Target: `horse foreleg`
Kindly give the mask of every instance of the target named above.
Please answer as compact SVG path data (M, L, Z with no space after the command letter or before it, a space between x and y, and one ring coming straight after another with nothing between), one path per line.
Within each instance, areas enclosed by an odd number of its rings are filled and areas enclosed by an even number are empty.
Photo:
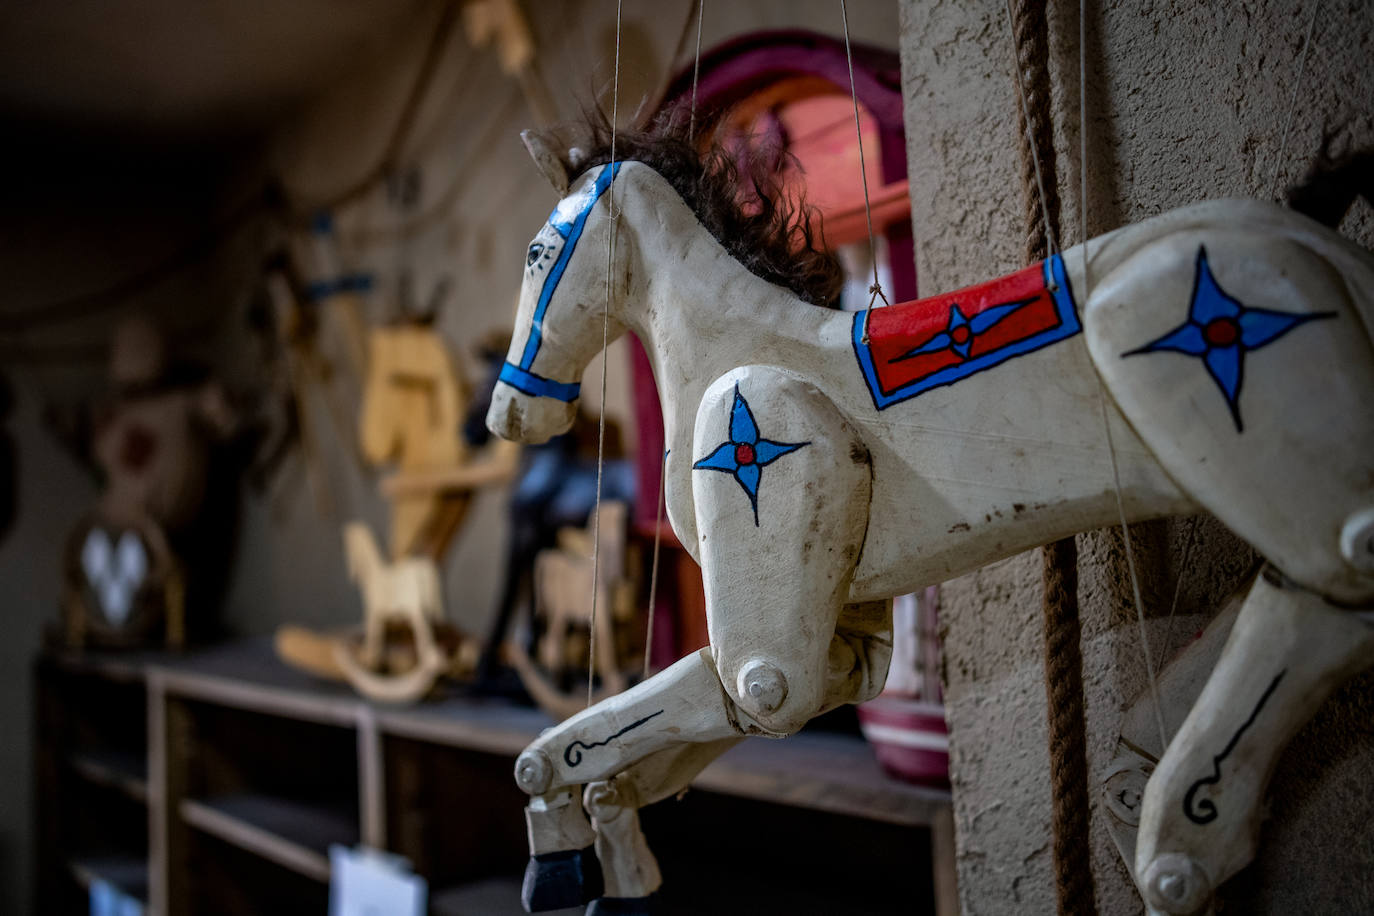
M1315 594L1261 577L1254 583L1213 672L1145 787L1135 858L1136 878L1148 907L1154 913L1191 914L1203 909L1217 886L1249 862L1256 850L1263 794L1282 749L1339 684L1374 661L1374 627L1354 614L1336 609Z
M737 709L722 688L709 648L690 654L653 677L545 731L516 759L516 782L532 798L526 812L531 857L521 897L530 912L577 905L600 896L599 879L591 862L592 831L574 788L586 782L605 780L656 752L688 743L707 743L742 737L746 732Z
M682 793L706 766L743 739L732 737L713 742L688 744L654 753L609 780L590 783L584 795L584 806L593 819L596 855L603 875L604 894L588 908L587 916L636 916L650 912L650 898L662 883L657 863L640 828L638 809ZM871 698L880 690L891 654L890 617L886 600L847 606L841 616L844 629L833 637L828 654L827 686L822 710Z
M867 530L871 492L871 460L865 442L845 415L815 385L772 367L746 366L733 370L709 386L699 407L694 430L693 492L711 642L723 686L760 732L776 737L794 733L832 702L831 651ZM835 661L849 669L869 650L850 646ZM890 630L884 603L862 629ZM887 657L869 680L886 676Z

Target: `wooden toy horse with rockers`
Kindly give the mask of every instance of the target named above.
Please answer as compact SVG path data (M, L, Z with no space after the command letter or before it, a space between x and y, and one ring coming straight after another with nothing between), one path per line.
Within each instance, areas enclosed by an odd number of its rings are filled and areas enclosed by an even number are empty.
M1135 877L1152 912L1193 913L1206 905L1213 888L1253 858L1263 791L1282 747L1340 681L1374 661L1374 627L1354 612L1374 601L1373 257L1329 230L1280 206L1247 200L1201 203L1116 231L1018 272L965 290L853 315L807 305L808 261L794 273L771 267L751 249L759 235L730 227L770 219L785 243L807 230L768 200L720 218L730 171L675 139L620 134L616 162L603 147L583 154L526 132L526 147L563 199L529 246L515 336L487 420L498 435L537 443L570 424L583 370L603 344L603 305L611 337L632 329L646 345L662 395L667 457L665 501L672 527L703 568L711 646L545 732L517 759L516 780L526 794L531 859L523 895L530 910L594 901L589 912L645 912L661 878L638 826L637 807L680 793L707 763L747 735L785 737L833 706L871 699L883 685L891 653L889 598L1057 538L1118 521L1118 497L1129 520L1209 510L1267 557L1208 685L1147 783L1136 850ZM604 887L586 850L594 843Z

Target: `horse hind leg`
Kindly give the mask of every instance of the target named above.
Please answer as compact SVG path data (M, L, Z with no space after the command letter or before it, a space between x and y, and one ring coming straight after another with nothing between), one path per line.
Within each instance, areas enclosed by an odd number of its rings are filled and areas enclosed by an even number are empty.
M1136 879L1151 913L1193 914L1205 907L1215 888L1254 857L1261 817L1261 801L1281 751L1336 687L1374 661L1374 626L1356 614L1333 607L1320 596L1286 582L1270 568L1251 588L1211 677L1147 783L1143 799L1135 859Z
M651 898L662 883L657 863L640 828L638 809L684 792L703 769L742 739L735 737L713 742L690 744L657 752L609 780L589 784L584 795L586 809L593 818L596 853L604 880L603 896L593 901L586 916L637 916L651 912Z

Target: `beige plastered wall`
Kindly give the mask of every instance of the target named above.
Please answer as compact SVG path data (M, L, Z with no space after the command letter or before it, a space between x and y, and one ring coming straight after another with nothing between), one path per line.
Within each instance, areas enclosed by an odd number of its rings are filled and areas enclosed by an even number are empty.
M1374 9L1361 2L1321 3L1300 85L1299 57L1314 4L1259 2L1218 4L1087 0L1087 224L1094 235L1196 200L1240 196L1272 197L1301 175L1330 131L1339 149L1374 141ZM1043 651L1041 557L1033 550L942 586L944 669L955 800L959 896L966 915L1055 912ZM901 5L901 51L918 279L922 295L950 290L1021 266L1024 232L1009 29L1001 0L906 0ZM1228 912L1367 912L1374 908L1374 800L1369 774L1374 758L1370 677L1339 693L1285 754L1275 778L1258 860L1222 893ZM1097 785L1114 751L1123 709L1145 688L1145 666L1119 531L1078 536L1090 787ZM1209 517L1152 522L1132 528L1154 658L1171 654L1197 634L1227 594L1243 583L1255 559L1247 547ZM1078 4L1050 2L1048 29L1062 237L1069 245L1081 240ZM1144 911L1109 838L1093 789L1090 861L1100 912L1130 914ZM1341 230L1367 247L1374 243L1374 219L1360 204ZM1177 617L1167 620L1177 590Z

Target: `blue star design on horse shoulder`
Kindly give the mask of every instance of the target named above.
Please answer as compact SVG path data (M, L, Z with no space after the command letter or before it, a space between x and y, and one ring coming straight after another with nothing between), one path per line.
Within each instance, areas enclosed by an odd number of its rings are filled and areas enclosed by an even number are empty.
M968 359L974 343L979 335L993 327L1004 318L1034 300L1031 298L1002 304L974 314L972 318L965 316L957 303L952 304L946 329L923 343L889 360L890 363L896 363L929 353L949 349L961 359Z
M1201 358L1208 372L1226 399L1238 433L1244 431L1239 402L1244 373L1245 353L1267 346L1299 325L1315 320L1336 317L1337 312L1291 313L1246 306L1223 290L1210 270L1205 247L1199 247L1194 286L1187 320L1160 337L1140 347L1122 354L1123 357L1162 351L1171 351Z
M758 491L762 474L761 469L781 457L810 444L810 441L795 443L783 443L761 438L751 410L736 384L729 422L729 439L718 446L708 455L696 461L692 468L731 473L748 496L753 509L755 525L759 526L758 507Z

